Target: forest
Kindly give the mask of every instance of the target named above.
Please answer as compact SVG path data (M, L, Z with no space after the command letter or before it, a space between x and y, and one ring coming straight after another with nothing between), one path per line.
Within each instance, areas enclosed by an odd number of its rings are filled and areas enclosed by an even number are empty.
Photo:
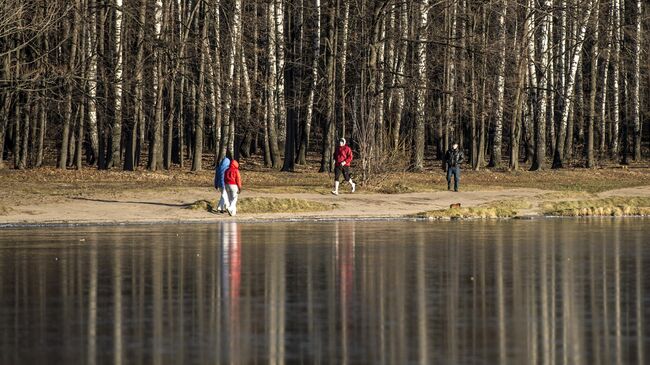
M459 143L473 169L491 168L505 170L580 167L593 168L607 163L626 164L650 159L650 69L649 4L640 0L103 0L0 0L0 167L26 169L49 165L62 169L90 167L121 170L186 168L195 171L212 167L228 152L241 159L257 156L270 168L293 172L297 165L318 164L321 172L332 170L332 154L338 138L345 137L354 149L360 179L392 169L421 171L429 160L440 160L451 143Z

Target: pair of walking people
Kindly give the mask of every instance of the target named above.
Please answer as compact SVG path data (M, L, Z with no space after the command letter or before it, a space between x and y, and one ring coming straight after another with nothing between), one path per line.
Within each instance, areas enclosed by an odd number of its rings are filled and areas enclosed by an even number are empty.
M232 159L227 155L216 168L214 186L220 193L220 199L217 208L217 212L222 213L226 212L233 217L237 214L237 202L239 193L241 193L241 176L239 170L239 164L236 160Z

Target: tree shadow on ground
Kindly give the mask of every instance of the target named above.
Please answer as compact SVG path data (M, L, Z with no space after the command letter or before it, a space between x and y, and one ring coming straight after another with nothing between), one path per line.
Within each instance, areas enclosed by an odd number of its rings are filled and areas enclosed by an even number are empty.
M171 207L188 208L195 203L183 203L179 204L167 203L156 202L138 201L124 201L104 199L97 199L78 197L74 197L69 199L78 200L108 203L134 204L140 204L153 205Z

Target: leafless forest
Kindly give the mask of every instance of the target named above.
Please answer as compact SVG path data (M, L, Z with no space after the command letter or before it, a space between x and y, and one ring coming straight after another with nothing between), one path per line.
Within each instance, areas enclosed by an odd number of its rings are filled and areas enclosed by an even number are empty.
M346 136L358 155L358 170L365 176L391 168L422 170L426 158L441 158L451 142L460 143L474 168L540 169L573 166L595 167L605 161L625 163L650 158L650 65L649 6L645 0L103 0L0 0L0 165L23 169L55 163L59 168L142 169L158 170L178 166L196 171L209 167L229 150L239 159L259 154L270 167L291 172L296 165L319 162L305 157L320 154L320 171L331 170L331 154L337 138Z

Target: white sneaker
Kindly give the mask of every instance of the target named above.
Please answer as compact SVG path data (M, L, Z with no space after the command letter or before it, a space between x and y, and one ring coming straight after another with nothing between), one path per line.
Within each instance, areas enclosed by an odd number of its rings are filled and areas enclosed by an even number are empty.
M351 188L352 186L351 192L354 193L356 188L356 184L355 183L351 183Z
M336 191L331 191L332 194L337 196L340 194Z

